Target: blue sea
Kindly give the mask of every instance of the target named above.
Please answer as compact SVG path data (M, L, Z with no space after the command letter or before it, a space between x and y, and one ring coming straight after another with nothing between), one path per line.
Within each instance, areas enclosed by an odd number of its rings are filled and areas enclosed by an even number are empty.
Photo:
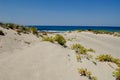
M42 31L53 32L63 32L67 31L80 30L86 30L90 29L95 30L104 30L112 32L120 32L120 27L112 26L35 26L38 30Z

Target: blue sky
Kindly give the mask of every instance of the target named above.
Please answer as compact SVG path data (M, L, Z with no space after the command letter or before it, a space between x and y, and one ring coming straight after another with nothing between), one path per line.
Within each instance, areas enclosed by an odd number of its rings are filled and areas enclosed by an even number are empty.
M0 22L11 22L19 24L28 25L65 25L76 25L99 26L120 26L120 0L0 0Z

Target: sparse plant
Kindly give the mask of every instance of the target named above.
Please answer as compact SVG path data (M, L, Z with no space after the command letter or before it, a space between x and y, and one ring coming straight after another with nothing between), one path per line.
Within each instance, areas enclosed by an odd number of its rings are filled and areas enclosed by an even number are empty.
M31 27L30 30L33 34L38 35L38 31L37 28L33 27Z
M120 69L117 70L113 72L113 76L117 79L115 80L120 80Z
M30 42L26 41L24 42L29 45L30 44L32 44Z
M119 68L120 66L120 59L112 57L112 56L107 54L103 54L98 56L97 55L96 60L104 62L103 61L111 62L115 63Z
M73 44L71 48L74 50L78 50L81 46L80 44Z
M97 77L93 76L92 75L91 80L97 80Z
M21 33L28 34L28 33L32 33L37 36L38 36L38 31L35 27L31 27L20 25L19 25L12 23L1 23L0 21L0 26L6 29L11 29L17 31L18 34L21 35Z
M96 61L92 61L94 65L97 65Z
M97 55L96 60L101 61L103 61L112 62L112 58L113 59L111 55L105 54L103 54L98 56Z
M93 55L87 54L86 57L88 60L92 59L93 57Z
M90 80L91 78L91 76L92 74L89 70L86 74L86 75Z
M66 41L64 37L62 35L58 34L55 36L55 41L59 42L57 43L63 46L65 46Z
M78 53L78 55L76 55L77 62L81 62L81 57Z
M6 26L11 29L16 29L16 24L10 23L6 23Z
M54 43L55 41L54 37L50 36L52 37L44 36L42 37L42 41L48 41Z
M87 49L87 51L92 52L94 52L95 54L95 50L91 48L89 49Z
M92 73L85 68L78 68L78 73L81 75L79 76L84 76L88 77L88 79L92 80L96 80L98 79L94 76L92 76Z
M87 49L83 46L80 44L73 44L71 48L77 52L75 53L82 54L87 54Z
M120 59L116 58L113 58L112 61L113 63L117 64L118 67L120 67Z
M82 76L86 76L87 69L85 68L78 68L78 73Z
M0 35L4 36L5 35L3 31L1 29L0 31Z

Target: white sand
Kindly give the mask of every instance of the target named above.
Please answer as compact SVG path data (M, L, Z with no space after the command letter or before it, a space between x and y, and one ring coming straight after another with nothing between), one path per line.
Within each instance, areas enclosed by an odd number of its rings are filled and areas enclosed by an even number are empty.
M13 30L7 30L0 28L1 29L8 34L5 36L0 36L0 46L2 46L0 49L0 80L89 80L88 78L80 76L77 71L77 68L87 68L87 70L92 72L93 76L95 76L99 79L97 80L114 80L116 79L112 76L112 72L118 67L116 65L112 63L108 63L104 62L105 63L99 62L97 62L97 65L94 65L91 60L83 59L82 58L82 63L76 61L76 56L74 51L68 48L64 48L59 45L55 43L45 42L40 41L40 39L31 34L29 34L15 35ZM75 38L77 38L72 40L74 41L67 41L67 45L70 47L71 44L76 43L80 43L86 47L95 49L96 53L93 54L96 55L107 53L120 58L120 53L119 55L120 49L120 39L119 37L115 37L108 35L96 35L88 32L84 32L80 33L73 32L71 33L66 33L62 34L68 39ZM31 43L30 45L27 44L23 41L27 41ZM113 68L108 65L109 64L114 67ZM18 40L14 40L15 37Z
M96 51L97 55L100 54L110 54L116 57L120 58L120 37L114 37L110 35L102 34L96 34L98 35L88 32L83 32L79 33L75 32L73 33L67 33L66 37L69 39L72 38L76 38L72 41L70 41L67 43L70 47L70 45L75 43L79 43L83 45L88 48L92 48Z

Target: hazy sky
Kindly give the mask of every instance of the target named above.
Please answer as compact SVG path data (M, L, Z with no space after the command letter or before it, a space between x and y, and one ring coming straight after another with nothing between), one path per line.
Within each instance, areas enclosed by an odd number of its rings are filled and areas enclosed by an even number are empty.
M99 26L103 25L108 26L120 26L120 0L0 0L0 22L11 22L19 24L30 25L30 24L35 25L87 25L91 26L95 25Z

